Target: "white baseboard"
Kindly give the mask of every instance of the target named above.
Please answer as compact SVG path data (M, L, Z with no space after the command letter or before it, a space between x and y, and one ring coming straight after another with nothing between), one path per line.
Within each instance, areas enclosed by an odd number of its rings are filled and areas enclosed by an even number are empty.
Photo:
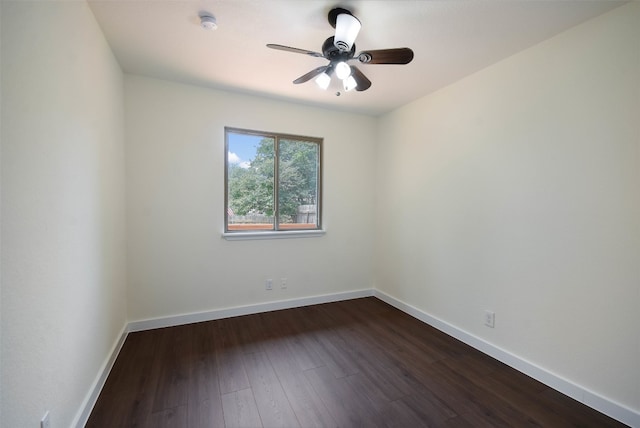
M128 331L133 332L200 322L266 312L312 305L353 299L373 296L373 289L360 290L315 296L277 301L256 304L209 311L136 321L128 323Z
M78 413L70 426L80 428L85 426L101 391L120 351L124 343L128 332L126 324L120 334L114 343L110 352L107 358L104 362L96 378L90 388L88 393L83 402Z
M399 300L379 290L374 290L372 295L398 309L431 326L496 359L521 372L566 395L627 425L640 428L640 413L634 410L605 398L581 386L567 380L492 344L482 339L428 314L420 309Z

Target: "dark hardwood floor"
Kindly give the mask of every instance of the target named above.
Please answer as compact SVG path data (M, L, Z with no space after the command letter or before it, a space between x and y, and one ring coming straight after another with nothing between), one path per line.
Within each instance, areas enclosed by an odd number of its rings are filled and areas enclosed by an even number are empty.
M561 394L374 298L360 299L134 333L128 336L87 423L88 427L423 427L619 427L623 425Z

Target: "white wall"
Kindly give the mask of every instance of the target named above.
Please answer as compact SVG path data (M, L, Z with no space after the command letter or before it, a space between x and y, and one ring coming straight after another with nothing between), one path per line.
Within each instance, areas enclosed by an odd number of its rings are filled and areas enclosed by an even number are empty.
M124 251L124 126L122 73L87 5L83 2L21 2L2 1L2 218L1 403L3 427L35 427L48 409L52 427L66 427L72 424L126 322L126 277Z
M376 123L374 118L337 112L137 76L125 75L129 295L129 319L138 320L371 288L372 280L374 188L371 184L374 178ZM224 204L224 126L318 137L324 138L323 217L327 233L323 237L233 242L222 239ZM274 278L274 290L268 292L263 289L265 278ZM278 278L288 277L288 289L278 289Z
M133 76L123 76L91 14L84 2L1 2L2 55L1 156L2 207L0 329L0 426L35 426L49 408L53 426L70 426L127 320L138 320L370 288L374 280L377 288L440 319L616 402L640 412L640 310L640 193L640 143L639 34L640 4L624 6L379 119ZM328 234L319 238L233 242L222 240L224 126L324 137L324 220ZM263 291L266 278L288 277L288 290ZM496 329L482 326L483 309L496 311ZM127 181L125 225L125 168Z
M640 3L633 3L614 10L382 117L378 142L377 197L376 287L387 294L608 399L640 413L640 193ZM495 330L482 325L485 308L496 312Z

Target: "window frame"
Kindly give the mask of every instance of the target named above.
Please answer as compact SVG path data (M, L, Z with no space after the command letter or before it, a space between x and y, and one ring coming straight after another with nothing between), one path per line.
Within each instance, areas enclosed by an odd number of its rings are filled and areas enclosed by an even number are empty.
M323 190L323 138L275 132L268 132L225 126L224 163L224 225L223 238L228 239L261 239L294 237L319 236L324 234L322 223ZM229 185L228 181L229 175L229 134L241 134L274 139L274 160L273 183L274 187L273 196L274 210L273 229L251 229L245 230L229 229ZM317 144L318 148L317 169L317 182L316 217L315 228L281 228L279 208L279 194L278 196L280 163L279 152L280 140L298 141Z

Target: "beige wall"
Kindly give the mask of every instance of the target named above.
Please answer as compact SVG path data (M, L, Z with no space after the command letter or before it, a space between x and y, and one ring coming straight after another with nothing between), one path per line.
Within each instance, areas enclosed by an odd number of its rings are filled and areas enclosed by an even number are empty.
M2 165L2 222L1 399L2 427L35 427L48 409L52 427L66 427L71 425L126 322L124 219L124 174L123 75L88 7L84 2L20 2L2 1Z
M374 181L376 125L374 118L326 110L137 76L126 75L125 80L127 155L127 198L129 253L129 318L137 320L371 288L372 281ZM323 222L327 232L323 237L232 242L222 239L224 204L224 126L318 137L324 138L323 149ZM274 290L265 292L265 278L274 278ZM287 277L288 289L280 290L278 280Z
M627 407L640 411L640 190L640 4L634 3L617 9L492 66L381 118L378 144L377 197L376 287L388 294L547 371ZM483 326L483 312L487 309L496 312L495 329Z

